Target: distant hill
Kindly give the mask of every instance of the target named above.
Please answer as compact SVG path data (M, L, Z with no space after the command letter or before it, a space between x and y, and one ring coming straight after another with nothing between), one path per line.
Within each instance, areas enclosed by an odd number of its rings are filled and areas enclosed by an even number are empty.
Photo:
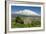
M11 18L12 20L15 19L16 15L17 16L24 18L28 18L37 19L41 20L41 16L33 16L21 15L14 14L10 15L13 16Z

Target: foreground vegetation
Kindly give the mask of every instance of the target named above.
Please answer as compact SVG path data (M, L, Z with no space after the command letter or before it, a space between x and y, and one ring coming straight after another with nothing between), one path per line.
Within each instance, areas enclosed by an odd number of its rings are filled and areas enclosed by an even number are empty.
M34 19L30 25L29 23L27 24L17 23L16 20L20 20L23 21L21 19L17 17L17 19L12 20L11 27L14 28L25 28L36 27L40 27L41 25L41 21L35 20Z
M35 21L34 23L34 21L30 24L18 24L14 22L12 22L11 26L12 24L12 28L19 28L30 27L40 27L41 25L40 21Z

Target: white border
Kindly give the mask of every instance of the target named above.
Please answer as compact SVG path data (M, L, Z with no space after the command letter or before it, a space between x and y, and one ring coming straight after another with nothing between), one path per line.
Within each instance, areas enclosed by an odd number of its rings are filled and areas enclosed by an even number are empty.
M20 31L31 30L39 30L43 29L43 5L37 5L25 4L9 4L9 31ZM37 7L41 7L41 27L37 27L25 28L11 28L11 5L12 5L16 6L14 5L19 6L32 6Z

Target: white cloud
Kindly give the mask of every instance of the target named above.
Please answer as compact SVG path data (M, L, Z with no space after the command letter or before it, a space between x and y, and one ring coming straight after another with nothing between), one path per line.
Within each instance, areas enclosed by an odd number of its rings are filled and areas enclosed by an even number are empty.
M39 16L39 14L31 10L25 9L26 10L22 10L13 12L15 14L27 15L31 15L34 16L36 16L34 15Z

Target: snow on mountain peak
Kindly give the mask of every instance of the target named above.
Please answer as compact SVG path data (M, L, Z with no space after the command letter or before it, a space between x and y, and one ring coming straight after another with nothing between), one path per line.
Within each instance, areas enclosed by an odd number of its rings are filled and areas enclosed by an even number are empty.
M26 15L38 16L39 16L39 14L31 10L25 9L25 10L16 11L13 13L17 14Z

